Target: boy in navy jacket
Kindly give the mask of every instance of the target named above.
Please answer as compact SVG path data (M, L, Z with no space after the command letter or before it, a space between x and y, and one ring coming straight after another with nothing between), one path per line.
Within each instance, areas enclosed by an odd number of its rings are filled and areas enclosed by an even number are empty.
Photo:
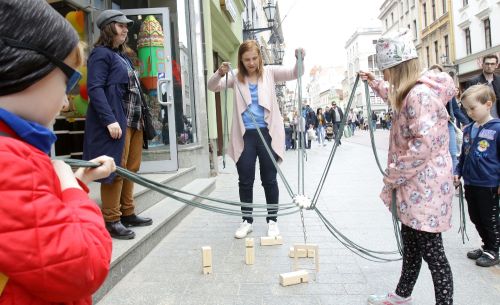
M482 248L467 252L467 257L476 260L477 266L488 267L493 266L499 263L500 226L499 219L500 151L500 119L494 119L489 112L496 100L493 90L487 85L473 85L462 94L462 103L468 114L474 122L466 126L464 130L462 151L454 180L457 185L461 176L464 181L465 195L468 205L468 209L471 220L474 224L483 242Z

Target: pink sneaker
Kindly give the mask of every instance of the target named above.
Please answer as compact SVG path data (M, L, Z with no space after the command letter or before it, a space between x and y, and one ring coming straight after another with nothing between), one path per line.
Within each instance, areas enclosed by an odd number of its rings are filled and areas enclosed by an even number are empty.
M413 305L413 304L411 296L407 298L404 298L399 296L392 292L382 296L380 295L373 295L369 296L367 304L370 305Z

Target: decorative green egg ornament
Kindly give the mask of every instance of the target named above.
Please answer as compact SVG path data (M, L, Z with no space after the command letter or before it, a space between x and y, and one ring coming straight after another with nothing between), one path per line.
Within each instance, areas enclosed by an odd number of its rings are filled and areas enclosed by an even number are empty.
M144 20L140 29L138 41L138 55L140 63L140 79L142 84L147 91L157 90L157 83L158 73L164 73L166 69L165 68L164 43L164 34L161 25L155 17L149 14Z

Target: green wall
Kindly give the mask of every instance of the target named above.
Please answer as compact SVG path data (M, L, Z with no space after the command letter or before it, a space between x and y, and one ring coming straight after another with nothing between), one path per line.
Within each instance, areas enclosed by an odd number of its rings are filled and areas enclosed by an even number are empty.
M241 14L244 9L244 2L241 0L233 0L238 12L235 22L231 22L221 8L220 4L220 0L203 0L204 21L206 56L206 61L209 79L216 67L214 67L213 56L213 52L217 52L223 60L231 62L233 67L237 67L237 54L238 48L242 40L242 23ZM215 95L212 91L207 91L207 110L209 133L209 138L214 139L218 138L217 129ZM233 108L233 95L232 90L228 90L228 100L227 111L229 118L232 114ZM224 105L221 105L222 113L222 119L224 123ZM221 102L224 103L224 94L222 91L221 96ZM227 120L231 125L231 119Z

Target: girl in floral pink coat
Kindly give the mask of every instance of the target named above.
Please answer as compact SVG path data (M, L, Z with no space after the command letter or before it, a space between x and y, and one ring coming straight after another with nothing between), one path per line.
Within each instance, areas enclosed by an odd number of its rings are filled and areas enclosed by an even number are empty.
M390 207L392 198L391 194L395 189L398 216L402 224L401 230L404 250L402 272L396 291L382 296L370 296L367 304L412 304L411 294L419 273L423 259L427 262L434 282L436 304L453 304L453 284L452 273L443 246L441 232L448 230L451 226L453 186L452 179L452 165L448 147L449 138L447 125L448 119L446 104L454 95L454 82L448 74L431 72L420 73L420 65L411 38L404 33L390 39L380 38L377 44L377 62L386 82L374 79L373 73L360 72L361 79L368 81L371 88L391 105L394 111L393 126L391 130L387 169L381 197L385 204Z

